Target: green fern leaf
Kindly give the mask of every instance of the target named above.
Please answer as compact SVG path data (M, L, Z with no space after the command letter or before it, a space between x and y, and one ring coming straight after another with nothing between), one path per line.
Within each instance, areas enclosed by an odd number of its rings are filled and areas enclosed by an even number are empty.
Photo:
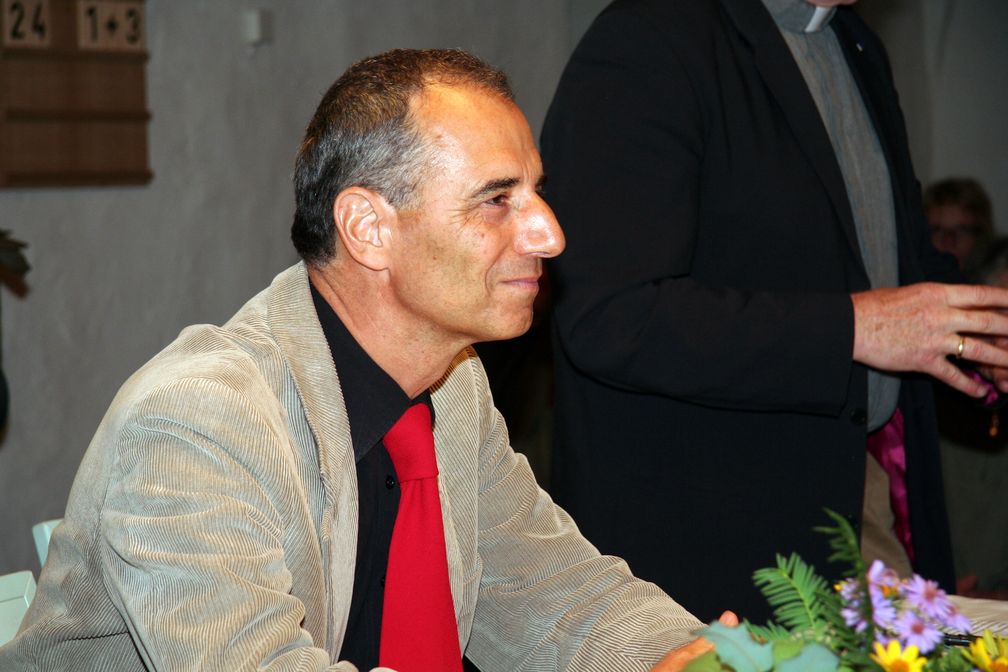
M846 576L860 577L865 575L867 569L860 552L860 541L852 526L844 517L826 507L825 512L834 522L835 526L819 526L812 529L830 536L829 544L834 553L828 559L832 562L841 562L851 567Z
M752 635L761 640L772 643L794 639L794 635L787 629L779 625L772 621L767 622L764 626L755 625L745 619L745 623Z
M778 554L776 567L757 570L753 576L754 583L764 595L774 611L775 618L780 624L798 634L805 633L820 633L824 631L827 623L821 597L828 589L826 581L820 576L795 553L786 559Z

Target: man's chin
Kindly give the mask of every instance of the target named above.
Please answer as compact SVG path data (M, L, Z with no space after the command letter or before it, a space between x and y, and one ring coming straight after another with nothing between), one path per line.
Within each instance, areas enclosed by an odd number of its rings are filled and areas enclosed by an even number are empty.
M533 314L530 308L527 315L520 320L516 320L510 324L503 324L483 335L479 342L499 341L508 340L522 336L528 331L532 324L533 320Z

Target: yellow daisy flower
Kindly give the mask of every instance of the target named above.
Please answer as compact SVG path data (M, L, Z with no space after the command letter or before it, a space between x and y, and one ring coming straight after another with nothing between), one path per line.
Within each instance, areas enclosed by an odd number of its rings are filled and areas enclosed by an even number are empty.
M977 666L986 671L990 669L991 660L986 647L982 639L976 639L969 646L971 659Z
M992 637L989 648L984 640L985 639L977 639L970 644L970 656L971 660L978 668L984 672L1008 672L1008 652L1004 640L994 641ZM992 652L998 655L992 659L991 654Z
M926 659L918 656L919 651L917 647L913 645L908 646L905 650L901 650L899 640L894 639L889 642L888 647L883 647L881 643L876 642L874 645L875 653L871 654L871 658L881 666L885 672L922 672Z

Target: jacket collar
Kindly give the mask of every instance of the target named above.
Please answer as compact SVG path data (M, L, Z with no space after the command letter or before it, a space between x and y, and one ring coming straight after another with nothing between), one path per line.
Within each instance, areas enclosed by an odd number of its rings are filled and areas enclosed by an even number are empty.
M303 405L306 420L313 434L318 450L319 467L326 498L320 533L323 557L328 569L330 612L326 644L333 656L338 651L346 631L350 593L340 587L352 587L356 557L356 542L358 531L358 494L354 456L348 418L338 377L327 342L313 306L306 266L301 262L277 275L267 292L267 322L280 350ZM353 544L339 543L352 538Z

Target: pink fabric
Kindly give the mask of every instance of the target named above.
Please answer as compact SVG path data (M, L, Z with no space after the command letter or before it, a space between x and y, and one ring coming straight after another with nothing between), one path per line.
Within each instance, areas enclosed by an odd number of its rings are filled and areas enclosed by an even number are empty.
M988 407L992 406L1000 399L1000 394L994 384L987 380L978 372L974 370L964 370L964 373L973 380L986 385L987 391L983 401L983 404Z
M438 473L429 407L423 402L410 407L384 437L384 442L400 480L401 497L390 545L383 607L379 657L380 665L404 672L462 672L462 660L448 572L443 522L437 482Z
M894 533L905 549L910 561L914 563L914 551L911 538L906 478L906 455L904 439L904 421L901 411L897 408L888 423L869 435L867 441L867 450L878 462L889 477L890 504L894 515Z

